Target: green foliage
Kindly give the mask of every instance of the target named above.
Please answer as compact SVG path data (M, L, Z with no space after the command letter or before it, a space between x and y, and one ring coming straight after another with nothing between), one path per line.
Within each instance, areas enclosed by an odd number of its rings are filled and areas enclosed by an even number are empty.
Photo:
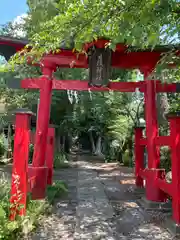
M16 109L26 107L31 109L35 105L36 107L37 103L38 96L37 94L32 92L28 92L27 90L18 90L7 88L5 89L1 89L1 96L4 100L6 107L6 111L9 112L10 112Z
M123 154L123 165L127 167L130 167L132 160L130 158L128 150L126 150Z
M99 36L107 37L111 40L110 47L114 49L115 43L121 42L143 48L146 48L149 43L153 47L161 42L165 43L171 41L175 36L178 41L179 24L177 10L177 1L161 1L157 0L151 1L111 1L107 0L103 2L98 0L93 1L51 0L28 0L29 8L29 16L26 20L24 27L31 41L33 48L31 54L37 54L37 57L52 50L59 49L60 43L65 41L68 48L74 40L76 50L81 50L84 42L91 41ZM103 152L106 159L115 160L118 158L120 152L124 153L127 148L131 148L128 154L131 155L132 149L133 127L139 125L139 118L143 116L142 94L127 94L107 92L108 93L99 93L68 91L54 91L52 97L51 118L51 122L58 126L58 135L78 136L82 133L86 133L88 138L92 133L95 143L98 136L102 137ZM7 112L19 107L27 107L37 112L37 105L38 93L34 91L14 90L6 88L1 88L1 95L5 100ZM22 79L26 77L37 77L41 75L40 68L25 65L27 64L22 63L18 66L14 65L13 72L8 71L2 76L5 84L12 77ZM79 79L84 80L88 79L88 70L76 69L58 69L54 76L59 79ZM113 69L111 77L112 81L137 81L137 71L129 72L125 70ZM173 96L171 105L174 110L179 108L178 100L178 96ZM168 70L168 77L172 80L176 74L176 81L180 79L177 70L176 73ZM64 156L58 155L55 159L55 167L62 164ZM168 61L171 61L174 55L169 53L169 57ZM155 74L159 74L157 69Z
M67 193L67 186L61 181L56 181L53 186L48 187L47 190L47 198L44 200L31 200L31 196L30 194L28 195L27 204L27 211L26 216L22 218L18 217L15 221L9 221L8 217L9 215L9 206L10 208L9 199L10 185L8 181L4 178L2 179L1 177L0 182L0 239L14 240L15 239L24 239L25 235L26 235L36 227L41 216L43 214L49 210L55 198Z
M2 25L0 25L0 35L11 37L21 38L26 36L26 31L24 31L25 29L25 23L26 15L22 15L20 20L21 21L15 22L17 21L7 22L6 24Z
M119 141L106 138L106 141L104 143L104 150L103 152L105 156L105 162L117 161L118 159L118 155L121 150L120 151L120 146Z
M161 157L161 161L160 166L161 168L165 168L166 172L167 172L171 171L171 162L170 149L167 147L161 147L160 151Z
M58 11L54 5L57 1L55 0L50 0L52 1L46 0L35 0L37 1L31 0L27 0L27 3L29 7L29 18L26 19L26 23L25 28L27 31L29 36L31 37L34 33L35 31L39 31L41 27L40 24L41 22L46 21L52 19L58 12ZM42 10L43 8L43 12ZM63 6L62 7L63 9Z
M29 28L29 35L31 36L32 44L35 52L37 49L41 52L45 52L59 48L59 43L66 41L66 45L71 44L72 39L73 37L76 49L81 49L83 43L91 41L101 36L112 40L111 47L113 48L115 43L124 42L128 44L143 47L150 45L154 46L160 43L162 38L166 41L171 41L177 38L180 31L179 20L179 4L178 0L168 0L162 1L156 0L150 1L142 0L144 1L125 0L121 1L111 0L99 1L101 0L76 1L68 0L70 1L60 0L44 1L42 5L41 0L35 1L30 0L28 1L30 9L29 12L30 19L29 24L32 28Z
M68 161L68 157L66 153L62 151L63 152L59 152L55 153L54 164L54 168L57 169L64 168L68 168L69 166Z
M47 197L49 202L52 203L54 203L52 202L56 199L55 198L68 193L68 189L66 184L62 181L57 181L53 184L55 185L49 186L47 188Z
M0 134L0 157L2 157L7 150L8 146L6 144L4 140L5 140L5 138L4 134Z

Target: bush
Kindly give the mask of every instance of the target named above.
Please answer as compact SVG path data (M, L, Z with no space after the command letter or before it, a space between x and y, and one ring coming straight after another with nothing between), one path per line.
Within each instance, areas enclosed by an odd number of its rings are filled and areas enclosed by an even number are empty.
M108 162L119 161L119 156L120 146L118 141L116 140L111 141L111 142L106 139L106 140L103 144L103 153L105 158L105 162Z
M0 136L0 157L2 157L4 155L8 148L7 144L5 142L5 136L6 135L2 134Z
M54 167L55 169L64 168L68 168L69 166L68 159L68 155L64 152L58 152L56 153L55 154L54 163Z
M165 168L166 172L169 172L171 169L171 161L170 150L169 148L165 146L166 147L161 147L160 151L161 159L160 164L160 168Z
M123 154L123 165L129 167L130 167L131 163L130 159L129 152L127 149Z
M54 199L58 196L58 197L62 195L63 195L68 192L67 190L67 186L64 182L60 181L56 181L54 185L50 186L47 187L47 197L49 202L52 203L53 203Z
M24 239L25 235L26 235L36 227L38 223L40 217L49 210L54 199L59 196L67 192L67 189L65 185L62 181L59 181L55 182L53 186L49 186L47 189L47 198L44 200L31 200L31 196L30 194L28 195L26 216L24 217L19 217L14 221L9 221L8 216L9 218L9 209L10 205L9 200L10 194L10 185L8 181L4 178L0 180L0 239L6 239L10 240L19 239Z

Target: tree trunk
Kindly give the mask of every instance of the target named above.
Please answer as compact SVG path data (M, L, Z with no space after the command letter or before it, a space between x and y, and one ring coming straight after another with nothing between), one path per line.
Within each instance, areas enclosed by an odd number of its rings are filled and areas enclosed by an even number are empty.
M123 163L122 151L119 151L117 155L117 160L119 163Z
M69 136L67 135L65 135L65 139L64 150L66 153L70 153L70 143Z
M60 136L58 134L56 137L56 148L59 153L61 150L61 145Z
M122 154L125 153L125 152L128 148L128 139L127 139L124 144L121 151L122 151Z
M90 131L89 134L91 144L92 150L93 155L96 151L95 145L92 133L92 131Z
M133 165L133 140L132 139L133 135L129 138L128 143L129 154L130 162L130 167L134 166Z
M97 140L96 147L95 155L100 156L102 156L103 155L101 151L102 147L101 144L102 146L102 139L100 135Z
M64 153L65 150L65 143L66 139L65 136L62 136L62 146L61 144L62 147L61 148Z

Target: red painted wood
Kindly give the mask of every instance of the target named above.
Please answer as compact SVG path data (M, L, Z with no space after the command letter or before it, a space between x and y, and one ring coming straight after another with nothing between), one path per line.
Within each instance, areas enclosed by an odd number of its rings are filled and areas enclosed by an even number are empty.
M22 113L16 113L15 132L14 144L13 163L12 176L11 193L10 202L12 206L10 210L10 220L14 220L17 214L21 216L24 216L26 212L26 203L27 191L28 169L29 145L30 141L29 127L30 125L30 114Z
M140 170L144 169L144 145L143 147L140 143L141 138L142 140L143 134L143 129L141 128L136 128L135 131L135 170L136 186L139 187L143 187L143 179L139 174Z
M24 44L19 43L11 41L1 40L0 41L0 45L5 45L6 46L7 45L13 47L14 47L17 52L23 49L24 48Z
M48 185L52 185L53 179L52 181L53 173L53 169L54 155L55 139L55 129L51 127L51 128L48 129L48 137L47 142L46 159L46 165L48 169L47 183Z
M170 137L168 136L157 136L157 138L155 138L155 144L158 146L169 146L170 144Z
M141 176L145 179L151 178L153 174L154 175L157 177L155 178L159 178L164 179L161 177L165 176L165 169L152 169L147 168L143 169L140 169L139 173L140 175Z
M152 80L150 81L147 80L146 82L145 101L145 108L146 128L147 147L148 155L148 168L158 168L159 166L160 160L160 156L159 149L155 144L155 139L157 138L158 134L157 112L156 107L156 82Z
M140 145L145 146L147 145L147 139L141 139L139 142Z
M157 140L158 134L158 125L157 118L156 97L156 81L150 80L152 81L146 80L145 79L146 85L146 90L144 94L145 100L145 107L146 129L147 148L148 162L148 169L154 171L151 171L151 178L148 178L146 182L146 198L151 201L161 202L165 202L166 196L164 192L160 190L160 189L155 182L157 176L154 170L158 170L160 163L160 148L155 143L156 138Z
M164 50L160 51L155 51L157 50L151 51L150 50L144 51L127 51L127 46L120 43L116 45L116 49L112 53L112 67L132 69L143 69L148 67L150 69L154 69L158 61L159 61ZM60 67L71 68L69 67L82 68L88 68L88 63L87 54L80 53L76 51L70 50L66 50L60 49L60 53L53 54L51 53L47 54L43 57L41 62L45 63L45 65L48 63L54 64ZM11 46L15 47L16 51L23 49L27 42L11 38L5 37L0 37L0 44L3 44L7 46ZM84 50L87 51L90 47L95 46L99 48L104 48L108 44L109 40L101 39L97 39L99 40L84 44ZM33 59L28 57L28 64L31 64ZM180 51L177 51L177 55L179 55ZM30 48L27 50L30 51Z
M43 79L39 78L41 79L25 79L21 81L21 88L30 89L40 89L42 88L44 83L43 84Z
M170 144L170 137L168 136L157 136L154 141L155 143L155 145L160 146L169 146ZM147 139L141 139L139 142L140 145L145 145L146 147L147 143Z
M93 87L89 88L88 83L87 81L75 80L59 80L53 79L52 88L54 90L70 90L85 91L89 90L94 91L109 91L109 90L125 92L134 92L138 87L140 92L144 92L145 90L145 83L144 81L136 82L110 82L109 87L107 88L97 88ZM40 79L25 79L21 81L21 87L27 89L38 89L42 88L43 84L43 79L39 78ZM156 88L157 92L175 92L176 90L176 84L165 84L157 82L156 84Z
M170 196L173 196L174 191L173 186L172 184L168 183L163 179L157 178L156 181L155 181L158 186L162 191L166 193Z
M171 149L171 160L172 166L171 164L172 178L172 186L174 191L172 205L173 203L173 217L174 221L178 224L180 224L180 196L179 198L180 192L180 117L174 117L170 118L170 131L171 145L170 143Z
M59 66L57 67L66 68L88 68L88 62L87 55L80 53L74 52L70 50L61 50L59 53L55 54L48 54L42 58L41 62L46 65L46 64L50 63Z
M117 51L112 53L112 62L111 66L114 68L134 69L138 69L140 70L145 68L148 66L151 70L152 71L161 57L161 52L128 52L122 53ZM67 55L62 51L59 52L61 53L55 54L48 54L42 58L42 62L54 64L61 68L88 68L88 64L87 55L80 53L75 52L71 52L71 54L69 54L70 50L64 50L64 51L68 51ZM29 58L28 64L29 64L33 61ZM168 66L170 67L174 67L172 64Z
M32 191L34 187L36 179L36 177L33 172L32 170L31 172L31 167L33 166L29 165L28 168L28 193L32 193Z
M30 182L29 186L31 193L32 200L44 199L46 196L47 178L48 172L48 168L46 166L40 167L34 167L31 165L29 165L28 168L28 175Z
M165 202L167 199L167 194L165 193L170 190L168 186L164 186L163 183L160 182L160 186L163 188L162 190L160 189L158 184L157 181L159 179L163 179L163 178L165 175L165 170L163 169L148 169L148 168L144 170L141 169L139 172L139 174L142 178L146 179L146 198L151 201L160 202ZM166 192L163 192L164 189L166 189ZM152 184L149 184L150 183Z
M30 143L33 144L35 143L35 133L34 132L30 132Z
M148 66L148 68L154 69L157 63L160 59L161 52L150 52L152 53L144 52L127 52L123 53L113 52L112 55L112 67L116 68L135 69L140 69L144 68Z
M87 81L75 80L53 80L52 87L53 90L70 90L85 91L89 90L94 91L109 91L111 90L125 92L133 92L137 89L135 88L140 88L140 89L145 86L143 85L146 84L142 81L138 82L111 82L109 83L109 87L100 87L102 88L94 87L89 87ZM41 89L43 86L43 79L41 78L39 79L25 79L21 81L21 86L22 88L35 89Z
M139 171L139 175L144 179L148 179L150 174L150 173L149 169L140 169Z
M117 52L112 52L112 67L115 68L136 69L140 69L145 67L148 66L153 70L160 59L161 55L161 52L123 52L115 51ZM67 50L63 50L56 54L48 54L44 56L42 60L44 63L48 63L55 64L59 67L64 68L88 68L88 60L87 55L80 53L74 52Z
M117 44L116 47L115 51L112 52L112 67L118 68L135 69L141 69L139 70L146 68L153 70L160 59L163 51L131 51L127 51L127 46L123 44ZM79 53L75 51L66 50L62 50L57 54L48 54L44 56L43 61L48 62L50 62L59 66L60 67L64 67L68 68L74 66L72 67L79 68L88 68L88 62L87 55L85 54ZM98 48L104 48L109 42L108 40L102 39L98 39L96 42L96 40L89 43L84 44L84 51L87 52L90 47L94 46Z
M160 81L158 82L157 83L156 88L156 92L176 92L176 84L174 83L169 83L171 84L165 83L161 83Z
M38 115L36 131L35 142L33 158L33 166L36 167L43 167L45 164L45 158L47 142L48 127L49 123L50 111L51 100L52 88L52 81L51 77L47 77L45 76L41 78L41 81L43 81L43 85L41 89L40 90L40 99Z
M138 52L122 52L118 50L114 52L112 52L112 62L111 66L114 68L136 69L143 69L147 67L148 66L152 71L161 57L161 52L150 52L146 51ZM61 50L59 53L55 54L48 54L42 58L42 62L47 63L56 64L58 67L63 68L88 68L88 62L87 55L85 54L75 52L68 50ZM31 61L29 58L29 65Z
M89 90L94 91L107 91L114 90L112 91L130 92L134 92L135 90L143 85L143 82L110 82L108 87L100 87L102 88L94 87L89 87L88 83L87 81L73 80L53 80L53 89L70 90L85 91Z
M91 42L87 43L84 44L83 49L84 51L88 51L88 49L94 46L98 48L106 48L107 44L108 46L109 40L103 39L97 39L99 40L95 40ZM117 44L116 47L115 51L121 52L125 52L123 51L127 50L127 46L123 44Z

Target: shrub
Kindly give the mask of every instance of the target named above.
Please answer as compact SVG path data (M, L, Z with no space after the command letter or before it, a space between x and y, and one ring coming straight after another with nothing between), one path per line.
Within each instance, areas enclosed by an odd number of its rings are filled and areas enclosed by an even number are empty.
M127 149L123 154L123 165L129 167L131 164L129 153L129 152Z
M0 157L2 157L7 150L8 148L7 144L5 142L5 138L4 134L1 134L0 137Z
M60 196L65 194L69 191L67 191L67 186L64 182L60 181L56 181L54 185L51 186L51 185L47 187L47 197L49 202L52 203L58 194L59 197Z
M160 151L161 157L160 166L161 168L165 168L166 172L169 172L171 169L171 161L170 150L169 148L165 146L166 147L161 147Z
M64 152L58 152L56 153L55 154L54 163L54 167L55 169L62 168L68 168L69 166L68 159L68 155Z
M120 147L119 142L116 140L111 141L110 143L106 140L103 145L103 152L105 160L105 162L108 162L119 161L119 157Z
M59 181L55 182L53 186L49 186L47 189L47 198L43 200L31 200L31 196L32 195L28 194L27 205L27 209L26 216L24 217L17 217L15 221L9 221L8 216L9 218L9 209L10 205L9 200L10 194L10 183L6 180L8 179L2 178L4 179L0 179L0 239L6 239L10 240L19 239L24 239L25 236L37 226L39 219L45 212L49 211L49 210L54 199L59 196L60 196L68 191L65 185L62 181Z

